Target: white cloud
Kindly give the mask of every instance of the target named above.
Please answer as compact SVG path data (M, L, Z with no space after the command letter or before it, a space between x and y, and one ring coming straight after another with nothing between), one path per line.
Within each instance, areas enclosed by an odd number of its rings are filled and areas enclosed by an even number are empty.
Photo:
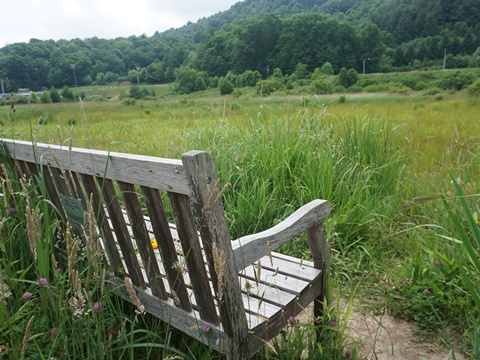
M237 0L206 0L202 1L194 0L102 0L2 0L0 22L0 47L17 42L27 42L32 38L45 40L50 39L65 39L98 37L105 38L126 37L132 35L140 35L144 33L150 36L157 31L161 32L170 28L178 28L190 21L195 22L199 19L229 9Z

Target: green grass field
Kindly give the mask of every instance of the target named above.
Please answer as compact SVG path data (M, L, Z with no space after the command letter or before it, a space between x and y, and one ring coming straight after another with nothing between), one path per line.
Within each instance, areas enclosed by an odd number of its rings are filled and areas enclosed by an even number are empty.
M480 102L462 92L425 95L357 94L318 96L287 95L261 98L246 90L241 96L220 96L211 91L179 96L172 94L167 86L157 86L157 100L137 100L134 106L124 106L117 98L120 87L83 89L90 92L96 91L109 100L99 102L17 105L14 113L7 105L0 108L3 137L69 145L71 140L74 146L174 158L191 149L206 150L213 154L221 182L230 184L225 194L225 204L232 237L264 229L314 198L325 198L331 202L333 211L325 227L332 254L333 298L347 297L357 299L374 312L387 311L400 318L417 321L420 335L436 336L459 351L473 355L480 307L480 285L475 281L480 275L478 260L480 241L478 222L480 185L480 121ZM299 339L299 333L292 330L276 350L286 358L298 357L306 348L314 359L314 345ZM340 331L335 330L323 340L332 358L345 358L344 351L355 344ZM180 348L192 358L208 358L209 352L196 344L180 345L172 342L172 347ZM308 248L303 240L286 246L283 251L308 258ZM5 227L2 231L9 242L17 239ZM338 308L327 316L336 317L347 310ZM29 318L26 314L19 328L21 332ZM20 267L5 271L11 273L25 270ZM346 325L347 315L339 318ZM261 357L273 356L266 351ZM13 301L12 307L23 305Z

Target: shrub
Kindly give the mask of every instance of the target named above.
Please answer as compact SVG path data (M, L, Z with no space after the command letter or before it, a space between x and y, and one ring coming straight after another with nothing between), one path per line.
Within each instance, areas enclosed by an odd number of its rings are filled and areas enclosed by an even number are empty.
M59 92L55 88L51 88L49 91L51 100L51 102L56 103L60 102L61 100L61 98Z
M49 92L47 91L43 91L40 97L40 102L44 104L48 103L52 103L52 100Z
M30 94L29 101L31 104L35 104L39 102L39 99L35 92L33 92Z
M197 76L196 80L195 78L195 82L194 91L200 91L208 89L204 79L200 76Z
M427 90L423 91L423 95L427 95L432 96L437 94L441 92L442 90L436 87L432 87L434 88L425 89Z
M473 83L474 79L475 79L473 75L469 72L465 71L448 71L443 77L440 81L439 86L443 89L447 90L445 89L461 90L465 87Z
M324 76L329 76L334 75L334 72L332 64L330 62L326 62L322 65L321 70L322 74L326 75Z
M134 98L130 98L126 97L128 98L124 98L121 100L122 104L122 105L131 106L135 105L136 101Z
M91 95L87 96L86 100L91 101L104 101L107 99L104 96L100 95Z
M334 93L344 93L348 90L345 87L341 86L336 86L334 89Z
M62 90L62 97L66 100L71 101L75 100L75 96L73 92L72 92L68 86L64 86L64 88Z
M257 94L261 94L267 96L283 88L283 83L277 78L271 77L268 79L259 81L256 86L256 90Z
M473 84L468 87L468 95L472 97L480 97L480 80L476 80Z
M16 104L28 104L28 98L22 95L16 95L11 98L14 102Z
M339 98L339 103L345 103L346 101L346 97L345 95L341 95Z
M326 80L314 80L311 84L310 88L313 93L318 94L331 94L333 91L333 87L332 83Z
M225 95L233 93L234 87L232 83L228 78L223 78L223 77L219 79L218 88L221 95Z

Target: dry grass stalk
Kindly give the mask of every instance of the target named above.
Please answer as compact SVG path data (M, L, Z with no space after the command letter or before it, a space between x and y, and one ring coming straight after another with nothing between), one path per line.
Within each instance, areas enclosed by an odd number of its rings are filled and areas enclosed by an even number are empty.
M67 245L68 263L68 269L70 276L71 276L73 272L73 268L77 258L77 252L79 244L79 242L77 239L73 239L71 234L69 222L67 220L66 231L66 241Z
M213 246L213 257L215 270L217 275L218 285L218 301L220 302L222 301L223 293L224 274L225 260L225 254L223 250L220 251L217 247L216 243L214 241Z
M209 197L206 204L206 211L209 211L213 210L216 205L219 201L229 185L227 182L215 197L216 189L217 191L218 187L220 179L219 180L218 178L213 187L213 189L210 193Z
M99 268L100 248L97 239L97 235L95 225L95 216L93 208L93 194L91 194L88 204L87 221L86 227L88 228L87 245L87 254L90 261L93 267L94 271L94 279L99 279Z
M29 340L31 339L31 329L32 329L35 316L33 315L32 315L27 324L27 326L24 335L22 347L22 360L23 358L24 360L27 349Z
M84 139L88 138L87 137L87 122L85 109L84 104L81 98L79 98L79 102L81 111L83 126L84 135Z
M267 242L267 251L270 261L272 267L273 265L273 260L270 244L271 243Z
M61 129L59 125L57 125L57 133L58 137L59 145L62 145L63 144L63 140L61 134Z
M78 317L85 314L85 308L86 300L84 296L82 291L81 282L79 278L78 271L74 269L71 274L73 288L74 290L74 296L70 298L69 302L72 312L74 316Z
M38 213L38 209L32 209L29 204L26 207L27 232L29 243L30 248L34 257L35 262L36 264L37 257L36 244L36 240L42 236L41 226L40 221L41 217Z
M10 196L13 196L14 193L12 185L6 168L4 164L2 162L1 166L5 182L7 186L7 188L10 194ZM4 196L5 196L5 191L4 194L3 192Z
M2 188L2 192L3 196L2 196L4 204L4 208L7 209L9 208L9 206L7 202L6 190L5 185L5 181L3 178L1 184Z
M132 302L137 308L140 313L143 314L145 313L145 309L137 295L132 283L129 277L125 277L124 280L125 285L128 293Z

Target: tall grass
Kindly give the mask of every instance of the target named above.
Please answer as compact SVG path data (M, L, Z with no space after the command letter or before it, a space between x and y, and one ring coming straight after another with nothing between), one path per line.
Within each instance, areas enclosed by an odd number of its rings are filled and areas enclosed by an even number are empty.
M382 227L402 205L400 186L404 172L405 157L399 150L401 134L398 128L391 128L384 122L371 118L349 118L333 119L325 116L323 112L312 116L303 112L286 119L264 114L250 120L246 128L231 127L223 122L202 129L195 134L189 133L185 136L186 147L205 149L213 154L218 172L224 182L230 184L225 194L226 211L229 217L233 236L264 230L276 221L284 218L300 206L316 198L328 199L331 203L333 210L328 229L335 228L338 242L344 242L344 248L360 239L368 238L372 227Z

